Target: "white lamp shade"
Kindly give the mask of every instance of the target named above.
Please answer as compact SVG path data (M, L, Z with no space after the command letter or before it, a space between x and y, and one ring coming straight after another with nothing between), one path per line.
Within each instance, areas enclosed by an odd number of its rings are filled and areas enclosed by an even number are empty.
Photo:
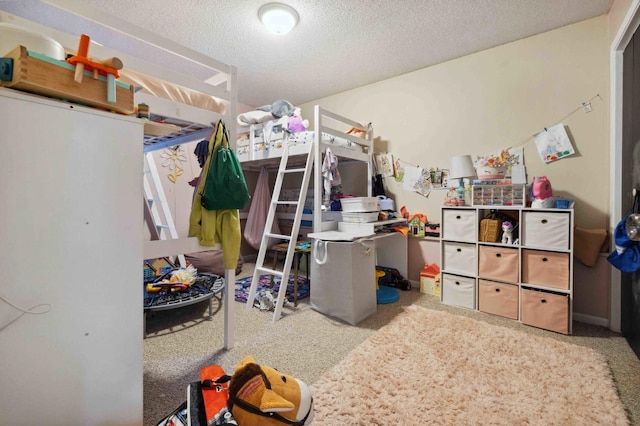
M259 10L258 15L261 21L270 32L281 35L289 32L294 28L298 21L299 17L296 11L289 6L281 3L269 3L262 6Z
M461 156L456 156L451 159L451 166L449 176L450 179L456 179L471 178L476 176L476 171L474 166L473 161L470 155L463 155Z

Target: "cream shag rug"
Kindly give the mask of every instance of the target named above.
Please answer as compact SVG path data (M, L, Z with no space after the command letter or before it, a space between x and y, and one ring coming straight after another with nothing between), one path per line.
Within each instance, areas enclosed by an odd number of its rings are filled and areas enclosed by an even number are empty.
M604 357L592 349L485 323L465 317L411 305L393 320L370 337L311 386L315 405L314 425L546 425L628 425L625 408L619 398Z

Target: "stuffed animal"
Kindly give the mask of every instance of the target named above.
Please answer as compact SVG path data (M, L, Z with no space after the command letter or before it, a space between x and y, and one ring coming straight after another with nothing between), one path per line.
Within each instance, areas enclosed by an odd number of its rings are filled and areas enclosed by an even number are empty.
M273 292L269 289L261 289L255 296L254 306L259 307L260 311L268 311L275 310L276 302L276 297ZM292 303L285 297L283 304L284 307L293 307L293 303Z
M293 113L288 120L287 126L288 130L292 133L298 133L306 131L309 125L309 121L305 119L304 121L301 116L301 112L300 108L295 108Z
M512 239L513 233L513 226L511 222L507 221L506 221L502 223L503 236L502 234L502 244L507 244L511 245L513 243Z
M283 100L277 100L271 105L266 105L256 108L257 110L261 111L270 112L273 118L278 119L285 116L289 116L293 115L294 111L294 107L289 101Z
M229 384L229 401L228 406L239 426L259 426L306 425L311 424L313 417L313 400L309 387L303 382L291 376L286 375L270 367L262 366L256 363L253 357L249 356L239 362Z
M543 201L552 197L552 188L550 182L546 176L537 177L533 176L533 181L530 192L530 197L532 201L532 207L536 208L540 208L553 207L553 205L546 205L550 203ZM551 203L552 204L556 203L554 199Z

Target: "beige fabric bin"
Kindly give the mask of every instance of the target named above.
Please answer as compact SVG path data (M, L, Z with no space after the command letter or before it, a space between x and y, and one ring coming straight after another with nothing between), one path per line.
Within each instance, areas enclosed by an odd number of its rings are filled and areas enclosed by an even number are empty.
M518 282L518 267L519 257L517 248L508 248L496 246L479 246L479 271L478 275L483 278L493 279L501 281L513 282L514 283Z
M479 280L478 293L478 308L480 311L509 318L517 320L518 316L519 289L518 285L494 282L486 280Z
M522 266L522 282L525 283L538 285L565 290L569 290L569 253L563 253L532 250L522 250L523 259Z
M476 248L475 244L448 242L443 242L443 270L454 273L458 273L464 275L476 275L476 265L477 261Z
M553 331L564 334L569 334L569 296L547 292L528 289L523 288L521 295L521 319L522 323L528 325Z
M452 240L468 242L476 242L477 228L476 210L450 209L445 209L443 212L443 221L441 225L442 238L448 240Z
M442 302L445 304L462 307L470 309L475 309L475 278L456 276L458 275L443 274L442 279Z
M526 246L541 248L567 250L569 247L570 223L570 214L567 212L536 212L528 211L523 213L524 231L522 237L522 244Z

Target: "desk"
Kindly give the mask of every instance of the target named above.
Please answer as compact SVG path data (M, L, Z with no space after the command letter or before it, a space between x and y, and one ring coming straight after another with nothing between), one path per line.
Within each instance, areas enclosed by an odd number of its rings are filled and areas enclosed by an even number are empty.
M302 257L306 257L306 278L309 279L309 254L311 250L310 245L305 241L297 242L295 247L293 264L294 280L294 306L297 306L297 298L299 263L298 254L302 252ZM273 268L275 271L278 260L279 254L284 252L286 260L286 254L288 250L288 243L285 242L275 245L270 249L274 251ZM288 284L288 277L283 277L282 281L284 282L285 288L285 292ZM271 285L273 285L273 277L272 275ZM301 248L302 245L305 248Z

